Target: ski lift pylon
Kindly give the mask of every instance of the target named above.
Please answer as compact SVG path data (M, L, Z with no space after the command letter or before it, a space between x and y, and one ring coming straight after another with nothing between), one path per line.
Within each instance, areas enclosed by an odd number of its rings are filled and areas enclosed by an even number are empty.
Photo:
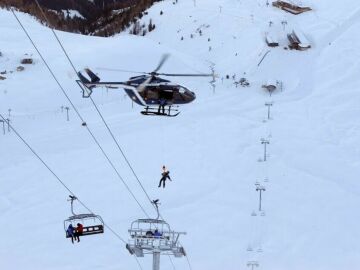
M83 225L83 232L80 236L84 236L97 234L104 233L104 223L102 218L98 215L92 213L82 214L76 214L74 211L73 204L76 199L77 201L77 197L70 195L68 201L72 202L71 203L71 210L72 214L69 218L64 221L64 227L65 233L67 230L69 225L72 224L75 229L78 223L79 223ZM66 238L70 238L72 236L69 236L66 232Z

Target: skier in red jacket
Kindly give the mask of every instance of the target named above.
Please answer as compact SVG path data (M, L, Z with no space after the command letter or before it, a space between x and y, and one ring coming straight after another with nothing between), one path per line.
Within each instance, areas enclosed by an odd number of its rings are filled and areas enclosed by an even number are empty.
M83 225L79 223L77 223L77 225L75 235L75 241L76 239L79 243L80 241L80 240L79 236L83 234Z

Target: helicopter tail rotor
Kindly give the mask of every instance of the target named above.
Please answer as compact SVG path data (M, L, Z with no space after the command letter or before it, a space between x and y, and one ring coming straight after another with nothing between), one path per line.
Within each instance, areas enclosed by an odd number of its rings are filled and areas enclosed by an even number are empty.
M86 68L85 71L90 78L92 83L95 83L100 82L100 78L93 72L88 68Z
M86 68L84 71L85 71L85 74L81 73L83 72L78 72L77 75L79 79L79 80L76 81L81 89L82 89L83 94L83 98L88 98L90 97L92 93L92 89L96 86L92 85L100 82L100 78L96 75L89 69Z
M89 84L92 83L96 83L100 82L100 78L93 72L88 68L84 68L85 74L78 72L78 76L81 81L81 82Z
M81 72L78 72L77 74L81 82L84 83L88 84L91 83L89 79L84 76Z

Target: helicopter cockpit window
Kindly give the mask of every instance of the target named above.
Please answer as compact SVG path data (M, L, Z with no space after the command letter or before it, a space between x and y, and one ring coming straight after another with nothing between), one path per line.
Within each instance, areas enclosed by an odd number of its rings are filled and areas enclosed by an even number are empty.
M182 87L179 88L179 93L184 94L186 92L186 88Z

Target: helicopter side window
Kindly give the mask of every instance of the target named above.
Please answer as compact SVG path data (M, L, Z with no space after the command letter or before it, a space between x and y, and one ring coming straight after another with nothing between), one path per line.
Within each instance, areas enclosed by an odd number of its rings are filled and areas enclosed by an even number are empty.
M158 99L158 91L157 93L156 89L154 89L150 88L146 90L146 97L149 99Z
M174 92L169 90L170 91L159 91L159 99L162 99L171 100L173 97Z

